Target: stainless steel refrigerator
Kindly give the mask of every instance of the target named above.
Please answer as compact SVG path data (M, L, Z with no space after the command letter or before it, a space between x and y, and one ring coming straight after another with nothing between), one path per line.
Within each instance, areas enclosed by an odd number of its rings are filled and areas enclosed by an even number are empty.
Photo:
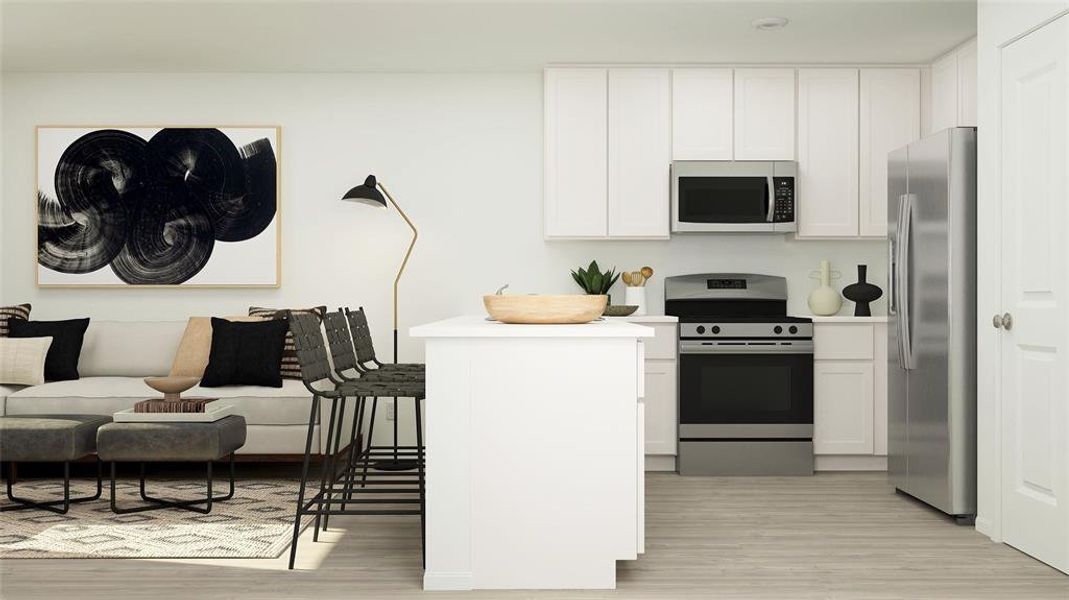
M889 319L888 334L888 470L895 488L967 523L976 512L976 134L975 128L952 128L930 135L888 155Z

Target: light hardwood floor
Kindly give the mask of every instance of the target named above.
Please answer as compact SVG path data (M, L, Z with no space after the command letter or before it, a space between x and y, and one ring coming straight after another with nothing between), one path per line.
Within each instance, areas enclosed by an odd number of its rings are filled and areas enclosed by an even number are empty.
M1069 599L1069 577L1003 545L995 544L969 527L962 527L917 502L893 492L882 473L843 473L791 478L684 478L670 474L647 475L647 553L640 560L618 565L618 590L611 592L529 592L425 593L421 592L417 521L411 518L346 517L331 521L334 543L313 544L303 537L301 553L304 570L285 572L284 561L221 561L15 560L0 562L0 597L11 600L56 598L86 600L201 598L216 600L231 598L281 599L388 598L541 598L622 599L685 598L780 599L839 598Z

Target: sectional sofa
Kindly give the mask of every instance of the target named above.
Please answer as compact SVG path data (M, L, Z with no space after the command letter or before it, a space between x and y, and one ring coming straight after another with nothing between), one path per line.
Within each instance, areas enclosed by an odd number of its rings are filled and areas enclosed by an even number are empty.
M187 322L121 322L92 320L86 332L79 362L80 379L47 383L30 387L0 385L0 414L90 414L109 415L132 406L138 400L160 396L141 381L146 376L168 375ZM253 386L195 387L183 395L216 397L234 407L236 414L244 416L248 425L247 442L238 454L247 458L282 459L303 456L312 397L300 380L284 379L282 388ZM330 416L330 403L322 403L313 435L312 452L318 454L326 445L325 434ZM350 403L343 435L348 437L352 425L353 417Z

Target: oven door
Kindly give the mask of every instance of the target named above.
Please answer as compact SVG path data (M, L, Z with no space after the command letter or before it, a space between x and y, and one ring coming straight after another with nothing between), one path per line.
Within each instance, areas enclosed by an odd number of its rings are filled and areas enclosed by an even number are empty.
M811 438L813 418L813 342L809 340L755 342L737 341L697 341L683 340L680 347L679 394L680 438L701 439L743 437Z

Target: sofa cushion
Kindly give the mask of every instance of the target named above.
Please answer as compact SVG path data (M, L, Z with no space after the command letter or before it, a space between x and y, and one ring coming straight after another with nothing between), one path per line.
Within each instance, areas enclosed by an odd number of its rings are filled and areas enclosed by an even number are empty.
M208 364L212 342L212 326L210 317L190 317L187 323L177 350L170 371L170 376L186 376L203 377L205 369ZM226 321L253 322L264 320L260 317L250 316L225 316Z
M87 330L79 363L79 371L83 377L112 376L136 377L153 376L166 376L169 372L186 325L185 321L155 321L125 322L92 320Z
M99 427L111 421L110 417L94 415L19 415L0 417L0 461L26 462L45 461L65 462L78 459L93 453L96 448L96 432Z
M139 400L160 396L137 377L85 377L76 381L55 382L26 388L12 394L7 399L6 414L44 414L71 413L111 415L118 411L130 408ZM197 386L182 394L188 397L215 397L233 406L235 414L244 416L249 424L266 425L307 425L311 399L311 395L300 381L285 380L281 388L254 386L228 386L216 388L204 388Z
M84 335L90 321L89 317L57 321L33 321L13 320L9 321L9 338L32 338L51 337L52 341L47 350L44 368L45 380L53 381L77 380L80 376L78 368L79 359L84 340Z
M8 306L0 306L0 337L7 337L9 333L9 320L13 319L28 320L31 309L31 304L23 304Z
M213 317L211 321L212 327L212 339L209 361L201 381L201 386L214 388L230 385L255 385L280 388L283 382L280 372L285 337L290 332L286 321L275 320L256 322L233 322Z

